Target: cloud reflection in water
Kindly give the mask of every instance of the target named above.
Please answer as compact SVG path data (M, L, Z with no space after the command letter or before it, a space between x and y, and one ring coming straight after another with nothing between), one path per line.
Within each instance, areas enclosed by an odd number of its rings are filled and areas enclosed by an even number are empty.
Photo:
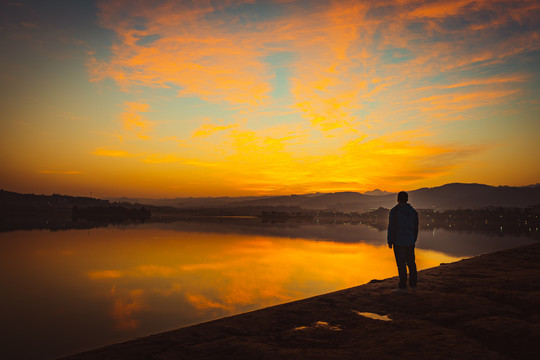
M148 316L155 312L168 312L177 315L188 311L195 322L255 309L353 286L368 282L374 278L384 278L396 275L393 253L384 245L375 245L363 243L346 243L236 234L198 233L168 230L132 229L120 231L96 230L101 236L114 237L106 244L108 257L115 260L107 264L97 254L91 268L86 270L87 278L95 286L106 285L106 289L115 288L115 294L124 294L124 298L115 297L114 307L116 326L120 328L141 323L135 319L144 313ZM457 259L437 252L418 249L417 254L419 268L434 267L442 262L449 262Z

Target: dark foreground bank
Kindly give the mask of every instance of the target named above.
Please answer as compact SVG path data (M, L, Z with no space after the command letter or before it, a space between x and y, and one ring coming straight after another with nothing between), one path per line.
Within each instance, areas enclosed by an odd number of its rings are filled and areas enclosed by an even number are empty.
M97 359L313 359L536 359L540 349L540 243L528 246L488 254L419 272L419 289L413 293L394 293L396 277L328 294L188 327L94 350L65 358L70 360Z

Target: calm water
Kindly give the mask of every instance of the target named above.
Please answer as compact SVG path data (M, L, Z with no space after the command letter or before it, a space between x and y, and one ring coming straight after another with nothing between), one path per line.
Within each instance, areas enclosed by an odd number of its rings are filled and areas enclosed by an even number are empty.
M386 233L361 225L291 225L259 226L236 224L173 223L165 225L153 224L85 230L51 231L21 231L0 233L0 284L2 291L0 302L1 327L0 342L0 359L47 359L133 338L365 283L374 278L380 279L397 275L393 254L385 245ZM416 261L421 269L479 254L530 243L531 239L438 231L420 233Z

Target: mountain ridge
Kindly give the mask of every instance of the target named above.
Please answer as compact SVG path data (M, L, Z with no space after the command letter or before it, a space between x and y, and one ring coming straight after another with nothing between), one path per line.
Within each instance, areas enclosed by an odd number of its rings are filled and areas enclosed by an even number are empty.
M353 212L362 212L381 207L390 208L396 204L396 194L376 191L364 193L348 191L329 193L294 194L290 195L268 196L220 197L197 197L164 199L116 198L105 198L101 199L54 194L48 195L21 194L3 190L0 193L0 207L26 201L30 204L44 206L69 206L86 204L90 205L103 205L109 203L120 203L172 207L182 209L224 208L228 209L252 207L294 207L309 210L315 210ZM476 209L490 207L509 207L526 208L540 205L540 184L519 187L503 186L496 186L474 183L450 183L441 186L421 188L409 191L409 201L415 208L443 210L454 209Z
M396 193L390 193L378 189L364 193L348 191L328 193L294 194L290 195L266 196L184 198L166 199L129 199L139 203L160 206L170 206L187 209L189 208L222 207L226 208L268 206L293 206L313 210L356 211L360 212L381 207L391 208L396 204ZM466 208L475 209L489 207L515 207L522 208L540 205L540 184L516 187L508 186L495 186L476 183L449 183L435 187L425 187L408 191L410 203L417 208L441 209L439 210ZM112 201L119 198L106 198Z

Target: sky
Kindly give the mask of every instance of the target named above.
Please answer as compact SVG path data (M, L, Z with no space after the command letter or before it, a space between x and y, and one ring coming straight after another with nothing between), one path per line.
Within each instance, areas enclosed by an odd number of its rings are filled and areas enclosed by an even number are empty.
M480 0L428 1L424 0L338 1L272 0L176 1L168 0L46 1L0 0L0 107L0 189L27 193L143 197L228 196L273 195L372 190L400 191L460 182L520 186L539 183L540 125L540 2L536 0Z

